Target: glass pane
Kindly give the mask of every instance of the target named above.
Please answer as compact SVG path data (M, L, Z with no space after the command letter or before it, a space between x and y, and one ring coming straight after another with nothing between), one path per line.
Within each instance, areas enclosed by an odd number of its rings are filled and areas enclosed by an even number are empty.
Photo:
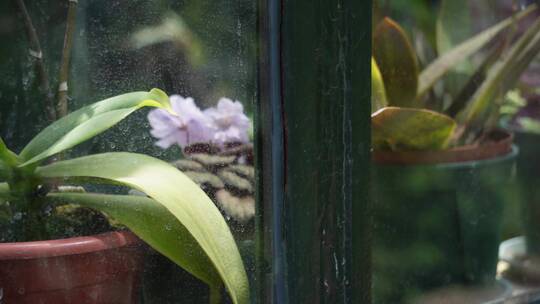
M531 303L538 299L540 289L537 284L538 255L538 176L538 125L540 25L540 14L534 1L496 1L440 0L391 1L375 0L373 6L372 93L374 256L373 290L375 303Z
M0 70L0 244L0 303L159 303L204 303L216 299L248 301L249 297L247 273L254 273L255 173L253 143L253 116L258 95L256 74L257 20L256 2L244 0L203 1L199 0L93 1L41 1L15 0L0 3Z

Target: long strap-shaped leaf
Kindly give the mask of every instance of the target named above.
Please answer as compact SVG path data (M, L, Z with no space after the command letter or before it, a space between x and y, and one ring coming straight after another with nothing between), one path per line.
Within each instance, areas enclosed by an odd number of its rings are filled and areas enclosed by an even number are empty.
M462 111L469 101L471 97L475 92L478 87L478 84L482 83L486 78L489 70L497 61L500 57L505 48L506 42L504 41L500 41L497 46L490 50L481 63L477 68L473 75L467 80L467 82L460 91L453 99L451 104L444 113L452 117L456 117L457 114Z
M73 147L95 136L112 127L138 109L139 108L135 106L128 108L115 110L96 115L95 115L90 119L83 122L72 129L60 138L44 151L24 162L21 166L27 166Z
M168 97L165 93L158 89L153 89L149 92L136 92L124 94L101 101L82 108L66 116L50 125L37 135L21 152L20 156L27 166L30 164L72 147L91 137L88 134L96 135L106 130L122 119L116 119L114 123L110 123L102 125L90 121L96 119L105 123L105 114L115 112L107 117L112 119L120 117L123 118L136 109L146 106L162 107L170 110L170 105ZM69 134L75 130L77 136ZM69 140L65 138L69 136Z
M420 98L447 72L461 62L482 48L502 31L512 25L515 20L521 19L537 9L537 4L532 4L527 9L512 17L508 18L489 28L470 38L449 51L443 54L425 68L421 73L419 77L419 82L417 94L417 97Z
M537 19L535 23L523 34L501 61L490 70L488 76L473 96L464 111L458 115L458 120L467 126L467 130L465 136L468 138L474 138L471 133L475 133L477 128L481 127L482 123L496 105L494 101L498 96L502 96L515 82L531 60L537 55L540 44L540 19Z
M248 303L248 285L247 278L239 252L233 237L223 217L217 208L203 191L192 181L186 176L175 168L165 162L145 155L129 153L105 153L59 162L43 167L38 168L36 172L39 176L49 178L79 178L90 177L108 180L124 184L144 192L171 212L190 233L210 259L219 273L235 303Z
M221 286L221 280L216 270L207 256L187 229L169 211L156 201L147 197L122 195L110 195L90 193L51 193L46 196L56 203L71 203L99 210L111 216L129 228L143 240L158 251L212 287ZM0 183L0 194L2 187Z

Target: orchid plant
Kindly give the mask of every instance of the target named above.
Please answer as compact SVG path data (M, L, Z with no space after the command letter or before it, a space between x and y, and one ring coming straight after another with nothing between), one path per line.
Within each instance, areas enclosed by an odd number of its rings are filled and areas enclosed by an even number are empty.
M220 212L205 193L188 177L169 164L146 155L121 152L96 154L77 158L54 161L55 156L107 130L140 108L149 106L159 108L149 115L154 127L152 133L160 138L159 145L163 147L173 144L186 145L191 142L211 139L215 141L230 138L246 140L244 132L247 121L241 114L241 105L223 100L217 109L203 113L194 106L193 100L173 97L172 104L165 93L157 89L147 92L134 92L113 97L82 108L56 121L42 131L18 154L9 149L0 138L0 205L6 207L12 216L11 226L20 232L17 241L26 241L47 238L43 224L47 207L65 204L73 204L102 211L130 229L148 244L210 286L212 303L219 303L221 285L225 285L234 303L247 303L249 298L247 277L237 246L228 226ZM143 192L148 196L141 196L65 191L59 191L64 184L72 185L77 183L122 185ZM210 123L209 116L219 127Z
M463 26L458 23L466 17L461 17L466 11L466 0L441 0L436 30L436 45L439 56L430 62L422 70L418 59L420 56L415 51L408 36L398 23L387 17L376 26L373 35L372 80L372 136L374 150L440 150L462 145L479 144L490 139L491 132L497 128L502 103L507 92L515 86L520 76L540 51L540 18L534 17L531 25L522 33L516 32L516 26L527 17L538 16L538 6L534 4L471 37L461 39ZM481 59L479 64L474 65L470 58L477 53ZM456 73L465 65L465 73Z
M177 145L181 147L185 158L173 163L176 167L199 184L202 188L223 212L226 217L234 220L233 229L239 224L242 228L253 220L255 213L254 187L253 146L250 142L251 121L244 112L242 103L226 98L222 98L218 101L216 106L203 110L199 109L191 97L184 98L178 95L172 95L170 99L172 108L176 113L182 113L176 116L163 109L153 109L148 115L148 120L152 128L150 133L158 139L156 145L164 149Z

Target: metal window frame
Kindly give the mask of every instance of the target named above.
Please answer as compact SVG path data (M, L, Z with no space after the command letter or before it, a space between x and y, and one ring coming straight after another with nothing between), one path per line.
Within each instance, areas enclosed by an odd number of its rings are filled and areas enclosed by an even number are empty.
M257 163L259 170L257 257L257 274L254 287L256 302L261 303L371 303L371 273L369 199L370 163L370 87L371 29L371 1L351 0L259 0L259 98L256 129Z

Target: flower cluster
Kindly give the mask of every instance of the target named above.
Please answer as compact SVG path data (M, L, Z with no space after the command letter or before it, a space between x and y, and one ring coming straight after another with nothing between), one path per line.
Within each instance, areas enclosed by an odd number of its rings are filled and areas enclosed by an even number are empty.
M228 143L245 143L249 142L249 137L248 133L251 126L250 120L244 113L242 104L238 101L233 101L227 98L221 98L218 102L217 106L206 109L202 112L191 97L185 98L179 95L172 95L170 98L172 108L176 115L170 113L162 109L151 110L147 117L152 128L151 135L158 139L156 145L164 149L168 148L172 145L176 144L183 148L196 143L211 143L220 147L224 147Z

